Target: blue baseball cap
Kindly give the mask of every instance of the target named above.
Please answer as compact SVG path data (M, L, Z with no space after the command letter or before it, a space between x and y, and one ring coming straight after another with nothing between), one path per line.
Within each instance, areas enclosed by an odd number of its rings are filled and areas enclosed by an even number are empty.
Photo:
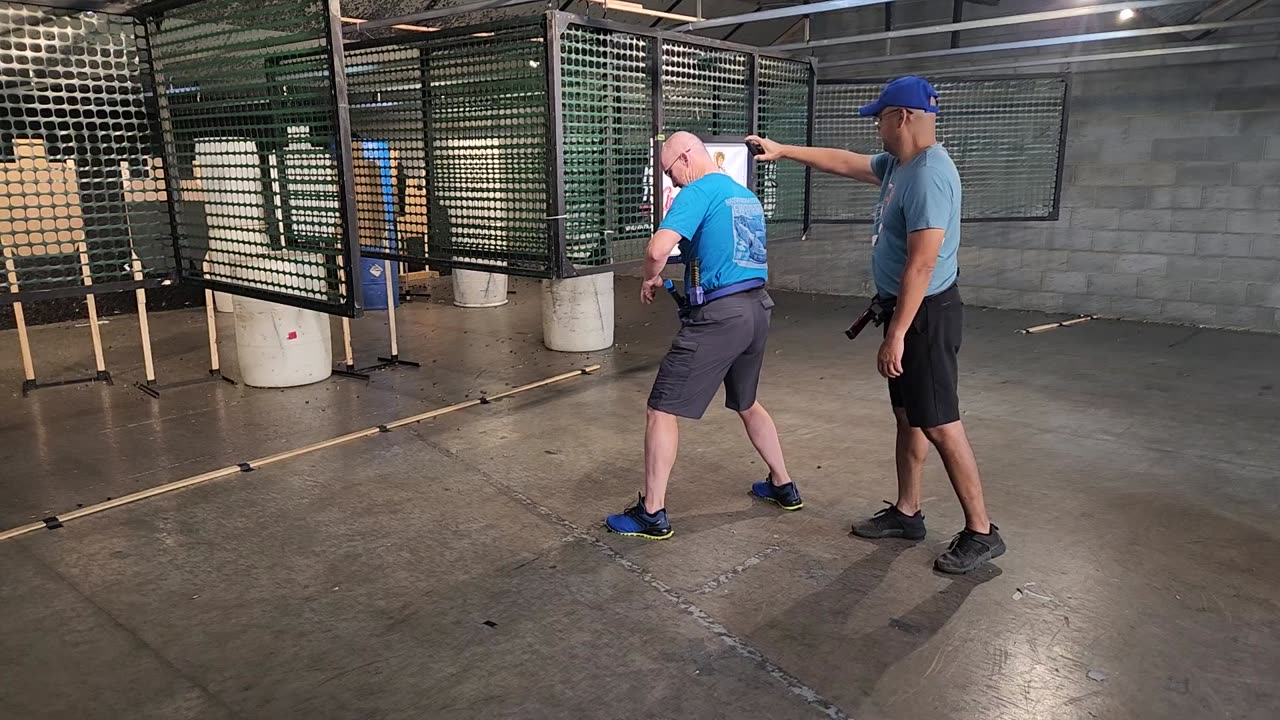
M885 85L876 101L860 108L859 113L862 117L878 116L886 107L900 107L938 113L938 93L924 78L916 76L904 76L891 81Z

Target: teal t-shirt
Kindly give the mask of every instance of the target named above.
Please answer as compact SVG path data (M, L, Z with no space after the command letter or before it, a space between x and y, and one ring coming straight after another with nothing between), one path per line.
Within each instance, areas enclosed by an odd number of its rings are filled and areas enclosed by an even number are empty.
M872 157L872 170L881 181L880 200L872 217L872 261L873 277L877 292L883 297L898 297L902 277L906 267L908 234L917 230L935 228L944 230L944 238L926 294L932 295L948 288L958 277L958 251L960 238L961 184L955 164L941 145L933 145L904 166L896 158L885 152Z
M691 285L691 259L697 257L700 261L701 287L708 293L735 283L756 279L767 280L767 261L765 219L761 203L755 194L724 173L711 173L684 187L675 198L659 227L681 235L680 252L686 263L686 287Z

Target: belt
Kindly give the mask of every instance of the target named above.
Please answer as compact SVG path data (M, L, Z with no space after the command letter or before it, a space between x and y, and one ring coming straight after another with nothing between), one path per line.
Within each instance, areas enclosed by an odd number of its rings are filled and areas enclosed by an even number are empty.
M766 281L758 278L752 279L731 284L706 293L702 293L702 301L695 305L703 305L712 301L718 299L765 286Z
M883 297L878 294L874 298L885 312L890 313L895 309L898 298L895 296ZM957 280L944 289L931 295L926 296L922 302L928 302L934 300L955 289L959 285Z
M895 309L898 298L894 296L882 298L878 293L872 298L868 307L845 332L846 336L850 339L855 339L867 324L874 322L875 326L880 326L889 321ZM955 289L958 285L958 281L939 292L924 298L924 303L933 300Z

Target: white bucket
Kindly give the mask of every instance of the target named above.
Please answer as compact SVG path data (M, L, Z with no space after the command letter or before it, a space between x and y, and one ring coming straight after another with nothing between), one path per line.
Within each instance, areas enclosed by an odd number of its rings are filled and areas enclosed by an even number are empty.
M508 276L503 274L461 269L457 269L453 271L453 282L454 304L459 307L470 308L485 308L502 306L508 303Z
M323 313L237 296L234 300L236 345L241 381L250 386L264 388L290 387L318 382L329 377L332 371L332 342L329 316Z
M542 285L542 321L545 346L552 350L563 352L593 352L611 347L614 342L614 274L610 272L560 280L543 280Z

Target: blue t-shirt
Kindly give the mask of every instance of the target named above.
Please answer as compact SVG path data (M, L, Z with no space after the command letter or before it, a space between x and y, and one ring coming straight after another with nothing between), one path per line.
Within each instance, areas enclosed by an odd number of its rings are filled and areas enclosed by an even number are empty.
M670 230L681 236L680 251L686 263L686 287L691 286L692 258L699 258L701 286L708 293L732 284L754 279L767 280L766 230L762 205L756 195L724 173L711 173L681 189L658 228Z
M907 235L917 230L935 228L944 230L944 237L926 295L933 295L949 287L957 279L961 208L961 184L955 164L941 145L933 145L903 167L893 155L881 152L871 159L872 170L881 181L880 200L873 215L872 230L872 270L877 292L882 296L898 297L907 260Z

